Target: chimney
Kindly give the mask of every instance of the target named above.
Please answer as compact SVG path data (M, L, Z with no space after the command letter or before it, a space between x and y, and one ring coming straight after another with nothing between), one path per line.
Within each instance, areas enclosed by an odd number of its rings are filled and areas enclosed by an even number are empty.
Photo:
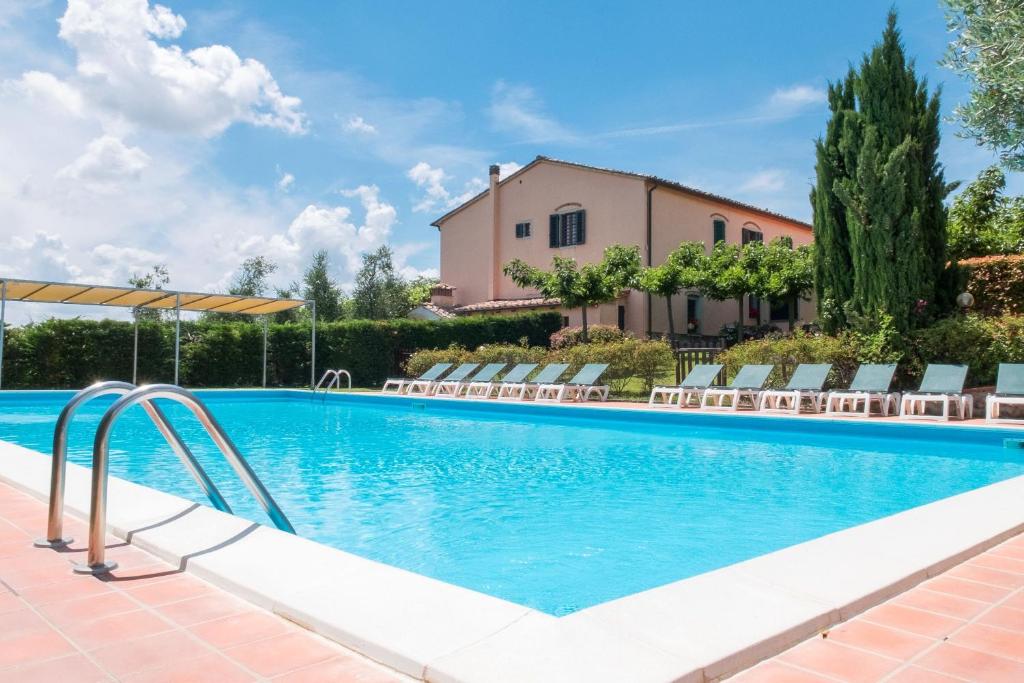
M500 169L499 165L493 163L489 169L489 193L491 200L492 216L491 235L492 257L492 275L488 290L488 300L497 300L498 289L501 276L502 264L500 258L500 200L499 191Z

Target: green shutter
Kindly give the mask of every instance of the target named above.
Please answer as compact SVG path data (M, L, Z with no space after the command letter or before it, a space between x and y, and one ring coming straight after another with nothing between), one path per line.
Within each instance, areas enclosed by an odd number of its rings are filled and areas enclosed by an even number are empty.
M576 244L581 244L585 243L585 211L581 210L577 212L577 239Z
M558 214L551 214L549 220L549 246L552 248L556 248L560 246L560 218Z
M719 242L724 242L726 239L726 225L724 220L713 220L713 244L717 244Z

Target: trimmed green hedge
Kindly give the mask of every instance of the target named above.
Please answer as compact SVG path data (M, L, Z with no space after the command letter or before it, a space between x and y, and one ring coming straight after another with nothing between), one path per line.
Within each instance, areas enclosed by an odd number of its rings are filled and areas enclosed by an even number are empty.
M561 328L561 316L556 311L521 315L468 317L437 321L403 319L388 321L343 321L317 325L317 374L328 368L349 369L357 386L379 386L388 376L401 372L405 358L419 349L445 348L455 343L470 346L511 343L546 347L551 334ZM131 380L133 335L131 322L54 319L7 330L4 360L4 388L80 388L100 379ZM261 383L262 325L244 322L182 322L180 382L187 386L256 386ZM309 383L310 328L306 323L270 324L268 335L268 386L303 386ZM139 327L139 383L173 381L174 324L144 321Z
M980 257L966 260L959 264L966 275L966 288L975 298L974 311L987 315L1024 315L1024 255Z

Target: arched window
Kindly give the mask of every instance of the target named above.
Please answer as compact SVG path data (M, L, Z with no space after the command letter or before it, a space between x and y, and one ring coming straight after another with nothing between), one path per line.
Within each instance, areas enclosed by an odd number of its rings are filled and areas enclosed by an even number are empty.
M713 234L712 245L726 241L726 227L728 220L724 215L715 213L716 214L711 214L712 222Z
M549 247L555 248L579 245L585 243L586 235L586 213L579 203L568 203L555 208L556 213L549 215Z
M742 229L741 238L741 243L745 244L756 241L763 242L763 233L757 224L747 220Z

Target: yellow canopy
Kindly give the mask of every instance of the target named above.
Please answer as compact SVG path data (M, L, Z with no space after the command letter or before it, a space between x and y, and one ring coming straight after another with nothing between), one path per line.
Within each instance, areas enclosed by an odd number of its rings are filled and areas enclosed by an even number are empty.
M6 284L5 300L12 301L76 304L159 309L175 309L179 304L181 310L208 312L239 313L254 315L270 314L300 307L306 304L304 300L264 297L255 297L219 294L186 292L101 285L94 285L0 278L0 285Z

